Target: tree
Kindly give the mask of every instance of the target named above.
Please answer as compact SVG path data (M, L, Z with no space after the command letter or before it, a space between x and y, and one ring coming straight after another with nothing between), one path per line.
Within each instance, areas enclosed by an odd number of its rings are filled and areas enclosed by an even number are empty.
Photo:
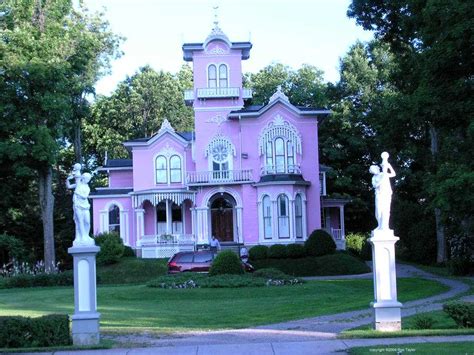
M88 65L92 63L83 51L90 39L84 39L89 34L77 35L87 27L87 18L74 11L71 1L66 0L28 1L6 0L0 4L1 21L0 60L1 75L0 80L0 111L2 118L0 129L2 140L0 147L0 164L10 164L15 169L14 174L34 174L37 178L37 187L43 228L45 265L48 270L55 264L54 227L53 167L56 161L60 148L68 144L66 138L66 128L72 126L73 111L75 108L72 93L79 91L72 90L80 80L74 82L72 78L83 75ZM105 26L95 33L104 34ZM83 61L88 64L81 64L79 59L84 54Z
M457 0L449 2L438 0L397 0L388 2L353 0L347 15L355 18L358 23L366 29L374 30L377 37L390 46L398 61L399 70L394 77L394 82L401 93L396 105L404 110L397 114L397 123L410 138L405 141L405 148L413 152L413 165L418 165L424 173L420 186L424 199L428 200L436 221L437 247L437 262L446 261L445 232L453 242L463 237L472 237L474 228L472 194L464 194L461 199L455 185L471 191L474 184L473 167L473 116L474 100L472 80L474 66L472 20L474 16L474 8L468 0Z
M122 145L122 141L143 137L149 137L158 131L164 118L167 118L178 131L193 130L193 117L192 108L185 106L183 95L184 90L192 87L192 71L188 65L184 65L176 75L164 71L156 72L149 65L139 69L137 73L120 83L115 91L108 97L100 95L92 107L92 114L84 124L84 129L86 150L94 157L96 162L102 162L107 151L110 157L118 158L126 158L128 154Z

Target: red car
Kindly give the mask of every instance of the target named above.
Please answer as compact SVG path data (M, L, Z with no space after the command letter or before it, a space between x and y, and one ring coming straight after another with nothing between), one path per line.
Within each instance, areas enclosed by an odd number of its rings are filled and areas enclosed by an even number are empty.
M206 250L207 251L184 252L180 252L175 254L169 259L168 264L168 273L171 274L183 272L209 272L210 267L215 256L213 252ZM242 268L247 272L253 272L254 268L249 264L243 261L242 262Z

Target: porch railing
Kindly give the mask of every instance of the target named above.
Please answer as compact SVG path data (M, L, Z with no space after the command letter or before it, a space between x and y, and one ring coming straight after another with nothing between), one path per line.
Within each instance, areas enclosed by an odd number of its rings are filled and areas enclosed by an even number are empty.
M343 240L342 229L339 229L331 228L331 234L334 239L334 240L338 241L339 240Z
M175 234L169 235L163 234L161 235L144 235L141 239L141 246L142 258L168 258L176 253L186 251L194 251L196 248L196 243L195 236L191 234Z
M284 165L278 166L270 165L266 165L261 167L261 175L266 175L287 174L301 174L301 169L299 165Z
M221 184L224 183L230 183L249 182L253 181L252 170L228 170L224 171L207 171L187 172L187 184L190 185L212 184L217 183Z

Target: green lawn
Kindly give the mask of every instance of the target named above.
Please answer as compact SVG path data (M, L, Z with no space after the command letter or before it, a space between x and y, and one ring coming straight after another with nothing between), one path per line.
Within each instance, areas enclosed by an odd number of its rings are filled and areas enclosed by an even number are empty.
M150 288L143 285L98 286L98 302L102 329L107 330L121 329L126 330L151 328L157 331L175 331L182 330L238 328L271 323L346 311L367 308L373 296L372 280L340 280L336 281L312 281L300 286L291 286L233 289L162 289ZM13 315L36 316L48 313L73 313L73 289L69 287L55 287L53 288L19 289L0 290L0 315ZM399 297L401 302L430 296L445 291L446 287L434 281L419 279L402 279L398 281Z
M123 257L118 263L104 266L99 265L97 268L97 276L99 284L143 284L161 275L167 274L167 259L146 259L131 257Z
M447 354L452 355L463 354L473 354L473 342L447 342L445 343L430 343L408 344L404 344L381 346L360 347L352 348L350 349L349 353L354 355L373 354L396 354L400 353L405 354L413 353L418 354Z

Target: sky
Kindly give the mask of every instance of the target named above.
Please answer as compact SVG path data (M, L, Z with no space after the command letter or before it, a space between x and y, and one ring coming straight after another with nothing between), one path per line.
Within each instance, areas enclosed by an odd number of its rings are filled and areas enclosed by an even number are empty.
M217 13L219 25L232 42L251 40L253 46L249 59L243 62L243 72L257 72L272 63L278 62L297 69L303 64L313 65L324 71L325 80L334 82L338 80L338 72L339 60L356 40L367 41L373 38L372 34L357 26L354 19L350 19L345 15L351 0L84 0L90 10L103 10L113 32L127 38L120 47L124 54L112 63L111 74L102 78L96 85L96 93L106 95L110 94L119 82L132 75L142 66L149 65L156 70L163 70L175 73L185 63L182 58L182 43L203 42L212 29L216 11L212 8L218 6Z

